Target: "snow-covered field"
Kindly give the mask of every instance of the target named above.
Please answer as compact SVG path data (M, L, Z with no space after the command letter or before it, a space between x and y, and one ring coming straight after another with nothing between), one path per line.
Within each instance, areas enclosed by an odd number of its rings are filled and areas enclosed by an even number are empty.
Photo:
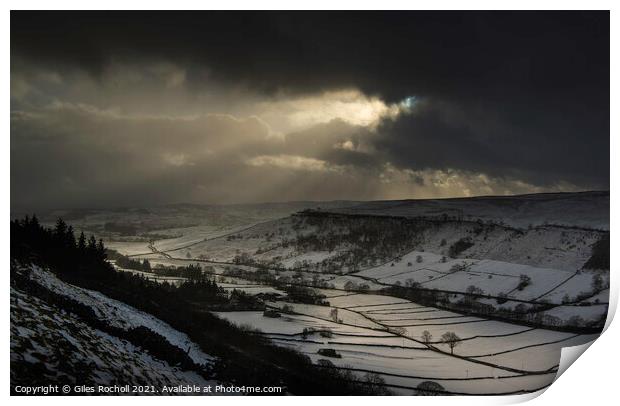
M562 347L582 344L595 339L596 335L581 335L534 328L496 321L461 316L455 313L427 307L383 295L357 294L329 298L331 306L321 306L279 302L269 303L275 308L281 308L286 304L293 310L293 314L283 314L278 318L264 317L261 312L220 312L216 314L240 325L246 325L259 330L276 344L296 349L308 355L316 362L321 359L327 359L337 366L356 370L377 372L388 384L414 388L422 380L432 380L441 383L448 392L473 394L502 393L534 390L550 384L554 378ZM450 331L462 338L451 356L449 347L442 343L441 335ZM322 357L317 351L328 348L335 350L342 358ZM428 345L423 341L422 334L426 329L432 336ZM398 393L412 393L409 389L395 388ZM337 309L336 322L332 316L333 309ZM402 311L418 312L404 315ZM420 320L409 320L410 316Z
M366 269L355 274L389 284L404 284L408 281L418 282L425 288L457 292L461 292L471 285L480 288L486 295L497 296L503 293L510 299L527 300L547 300L552 303L561 303L566 294L573 301L578 294L593 294L591 286L594 273L583 271L577 274L575 270L544 268L487 259L454 259L427 252L411 251L400 259L379 266ZM521 290L517 289L522 274L531 279L530 284Z

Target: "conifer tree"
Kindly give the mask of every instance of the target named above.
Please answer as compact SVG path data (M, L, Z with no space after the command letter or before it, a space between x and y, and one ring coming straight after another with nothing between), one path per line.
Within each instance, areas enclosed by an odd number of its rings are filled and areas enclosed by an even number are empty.
M94 236L95 235L91 235L88 241L88 250L92 252L95 252L97 249L97 242Z
M142 270L147 271L151 271L151 266L149 261L147 260L149 259L144 259L142 265Z
M73 226L69 226L66 233L65 232L65 237L64 242L65 240L65 245L69 248L75 248L76 244Z
M86 238L83 231L82 233L81 231L78 241L77 246L80 251L85 251L86 247Z
M105 247L102 239L99 239L98 243L97 244L97 253L98 257L102 260L105 260L107 257Z
M65 237L67 230L67 226L63 219L62 218L58 218L55 228L54 232L55 236L59 239L63 239Z

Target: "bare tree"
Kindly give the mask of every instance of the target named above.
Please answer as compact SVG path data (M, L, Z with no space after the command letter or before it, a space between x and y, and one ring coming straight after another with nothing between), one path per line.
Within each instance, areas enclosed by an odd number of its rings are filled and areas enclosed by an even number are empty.
M470 295L480 296L484 294L484 291L478 287L477 287L474 285L469 285L466 289L466 293Z
M523 274L521 274L519 283L517 287L518 290L521 291L526 287L530 285L531 285L532 281L530 276Z
M432 381L423 381L416 387L417 395L424 396L435 396L442 395L445 390L444 387L437 383Z
M441 337L443 342L448 345L451 351L451 354L453 354L454 348L458 345L460 344L461 339L456 333L452 332L446 332Z
M352 291L357 290L358 287L357 284L352 281L348 280L344 285L344 289L347 291Z
M424 330L422 333L421 337L424 343L428 345L431 341L432 339L432 335L428 330Z
M391 395L390 391L386 388L385 384L385 380L379 375L375 373L366 373L364 377L364 381L370 387L373 394L380 395Z

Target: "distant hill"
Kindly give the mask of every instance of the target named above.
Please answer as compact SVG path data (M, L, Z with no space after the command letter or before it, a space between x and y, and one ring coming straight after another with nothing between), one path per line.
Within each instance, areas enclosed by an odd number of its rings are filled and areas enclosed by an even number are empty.
M609 230L610 202L610 191L593 191L591 192L530 194L513 196L490 196L466 198L434 199L379 201L362 203L345 208L328 209L328 211L340 213L412 217L438 217L444 215L466 219L489 221L519 228L548 224Z

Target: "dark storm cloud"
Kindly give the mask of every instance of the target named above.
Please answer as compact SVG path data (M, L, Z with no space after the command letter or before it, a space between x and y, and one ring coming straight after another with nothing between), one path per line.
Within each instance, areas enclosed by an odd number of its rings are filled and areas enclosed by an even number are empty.
M412 94L437 95L459 95L467 100L519 98L537 96L562 100L561 94L592 95L604 96L608 90L609 58L609 14L605 12L317 12L291 13L266 12L246 13L213 12L12 12L12 53L44 63L75 65L97 74L114 58L134 60L145 58L160 58L208 66L216 76L265 90L286 89L308 91L321 87L353 85L393 100Z
M120 12L11 12L12 99L11 160L13 202L23 204L44 200L40 205L134 203L193 200L242 201L300 199L420 197L439 193L433 184L446 188L444 193L499 193L552 190L561 184L573 189L609 188L609 12L336 12L330 13ZM373 125L341 120L344 113L333 117L320 111L325 93L353 88L396 109L405 97L416 96L419 101L410 112L378 115ZM281 116L290 106L287 101L316 96L315 104L304 104L326 116L301 127L282 123L274 130L261 120L276 109ZM43 173L28 170L35 156ZM205 111L231 115L203 115Z
M376 131L382 135L375 142L376 148L387 155L393 163L403 167L418 168L457 168L500 176L510 176L540 185L550 185L562 179L592 188L607 189L609 180L609 119L608 110L595 111L586 106L580 111L566 112L558 111L557 106L547 106L532 100L529 106L515 105L514 101L505 104L503 109L492 109L486 103L459 105L431 102L421 107L416 114L403 116L395 121L388 121Z

